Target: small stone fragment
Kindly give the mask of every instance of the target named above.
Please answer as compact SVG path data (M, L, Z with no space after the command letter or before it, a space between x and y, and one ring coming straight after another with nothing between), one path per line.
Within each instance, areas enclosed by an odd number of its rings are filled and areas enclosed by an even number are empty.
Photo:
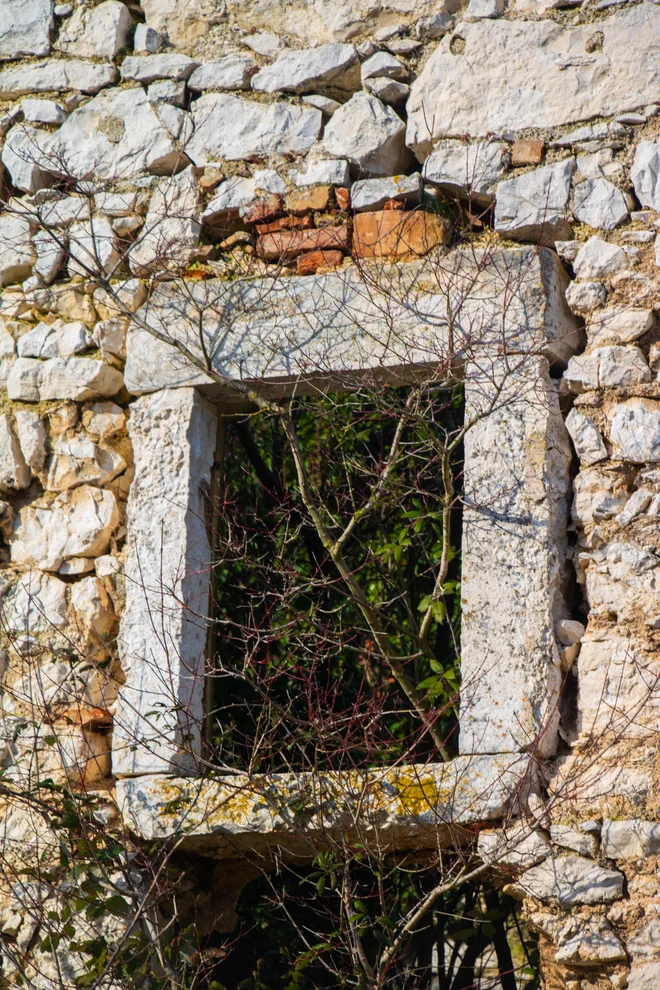
M25 0L21 3L14 3L3 10L4 15L0 27L0 59L12 59L27 56L43 56L51 50L50 37L53 27L53 17L52 0Z
M259 32L243 38L243 43L249 48L256 53L271 58L276 56L283 48L284 44L281 38L277 35L271 32Z
M630 343L638 339L651 329L654 324L654 313L652 309L638 309L618 306L608 308L591 315L587 321L587 331L590 341L594 343L612 340L622 343Z
M628 217L628 207L625 196L617 186L603 178L598 178L594 180L587 179L578 185L575 192L575 199L573 211L575 218L581 222L598 229L611 230L620 225Z
M423 187L423 181L419 172L410 176L400 175L389 178L360 180L353 184L351 191L351 207L358 212L366 210L381 210L388 200L399 200L412 206L420 204Z
M516 167L530 165L541 165L545 145L543 140L539 139L516 139L513 144L511 162L512 166Z
M153 54L157 52L161 44L160 34L152 27L143 23L139 23L135 29L133 46L134 52L139 53L147 52Z
M96 217L90 221L71 224L68 245L69 253L68 270L70 275L80 274L86 277L92 277L99 272L111 276L117 267L121 257L118 247L115 233L109 220L104 217Z
M340 250L319 250L300 256L297 261L296 268L297 273L301 275L310 275L315 273L320 269L326 269L338 267L343 263L344 256Z
M330 117L340 108L341 103L326 96L317 94L307 95L302 97L302 101L315 108L320 110L325 116Z
M552 841L558 845L584 856L591 857L595 857L598 852L598 842L596 836L588 833L579 828L566 825L556 824L551 824L549 830Z
M84 409L82 416L82 423L85 429L91 436L103 439L122 431L126 423L126 416L121 407L112 402L106 401L104 402L96 402Z
M581 463L587 465L596 463L607 458L607 451L601 435L595 423L574 407L566 419L566 428L572 440Z
M249 56L242 54L231 54L213 62L204 64L196 68L188 80L188 87L195 92L210 90L244 90L250 88L250 80L259 67L258 62Z
M623 509L614 519L620 527L626 527L638 516L647 509L653 498L653 493L642 489L637 489L631 496L626 503Z
M147 97L150 103L167 103L180 108L184 108L186 104L186 86L185 82L179 82L172 80L161 80L154 83L150 84L147 90Z
M5 286L18 281L22 281L29 276L36 260L36 252L30 237L30 225L27 219L22 216L10 213L6 213L0 217L0 286ZM11 200L8 207L11 209Z
M408 97L411 88L405 83L400 82L384 77L377 77L365 81L364 88L370 93L386 104L395 105L405 102Z

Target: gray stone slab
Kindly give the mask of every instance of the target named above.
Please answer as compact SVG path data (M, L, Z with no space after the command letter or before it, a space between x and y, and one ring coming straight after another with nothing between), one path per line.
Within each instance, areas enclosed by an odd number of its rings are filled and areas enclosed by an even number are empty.
M203 487L208 484L215 451L216 414L214 408L192 388L162 391L132 404L129 430L135 456L136 476L130 490L127 511L126 601L119 633L120 660L126 680L118 699L113 740L113 773L120 775L190 771L200 734L207 625L210 552L204 514Z

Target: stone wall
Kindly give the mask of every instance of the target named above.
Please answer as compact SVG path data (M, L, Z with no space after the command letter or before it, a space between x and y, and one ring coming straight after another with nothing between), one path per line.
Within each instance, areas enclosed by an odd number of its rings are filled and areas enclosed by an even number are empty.
M215 450L215 408L233 397L190 361L210 349L209 369L236 382L266 382L284 393L302 379L381 372L402 376L439 358L454 320L446 313L456 283L474 282L460 331L482 319L489 370L497 367L492 336L504 318L509 348L533 357L523 376L534 397L487 418L468 441L466 483L463 774L481 826L480 853L507 877L541 937L546 987L650 989L660 983L660 792L657 776L660 519L660 139L660 6L645 1L464 0L142 0L141 4L0 0L0 121L3 203L0 212L0 528L2 536L1 761L6 780L17 786L48 776L113 796L135 833L163 838L175 827L162 817L172 788L186 794L199 747L208 589L204 498ZM423 815L405 802L389 809L386 828L415 836L452 818L440 781ZM220 815L223 830L239 834L280 832L256 812L252 806ZM383 302L384 271L405 303L394 310ZM28 943L8 899L0 923ZM24 834L5 805L6 850ZM494 779L515 799L479 800ZM381 273L364 293L364 268L375 262ZM505 775L525 757L514 788ZM267 787L295 791L296 783L279 779ZM469 250L452 245L467 230Z

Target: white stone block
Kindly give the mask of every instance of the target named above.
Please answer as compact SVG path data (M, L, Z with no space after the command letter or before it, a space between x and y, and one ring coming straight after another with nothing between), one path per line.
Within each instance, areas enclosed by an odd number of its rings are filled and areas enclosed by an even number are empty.
M26 463L16 436L12 420L8 413L0 414L0 492L11 493L28 487L31 480L31 472Z
M660 142L654 142L647 140L642 140L637 146L630 174L637 197L642 205L660 212Z
M62 25L55 48L67 54L85 58L115 58L123 48L128 47L134 24L127 6L118 0L105 0L94 7L83 5L78 6L70 19Z
M486 142L466 143L458 141L442 141L424 163L423 174L425 180L455 195L460 194L473 197L476 201L486 204L491 202L498 181L504 172L503 154L508 146L501 142Z
M564 238L570 235L571 229L567 219L572 174L575 166L575 159L569 158L556 163L542 167L505 181L500 182L497 188L495 212L495 228L497 232L512 239L538 241L548 244L558 237Z
M65 323L61 320L56 320L52 325L41 322L35 327L19 337L17 344L18 353L20 357L33 358L70 357L93 348L92 336L84 324L80 322Z
M92 94L113 83L119 78L119 73L113 64L94 63L75 59L47 59L40 62L32 62L0 71L0 99L11 99L40 92L44 92L76 90L88 94Z
M604 819L602 830L602 851L604 856L609 859L632 859L645 860L649 857L657 855L660 851L660 824L653 822L636 819L630 820L618 820Z
M290 174L292 180L296 186L303 187L318 184L326 184L347 187L351 185L349 164L346 160L336 159L307 161L305 171L292 170Z
M64 122L68 115L68 110L61 104L51 100L41 99L23 99L21 102L21 109L25 121L36 123L53 124L58 125Z
M595 279L614 274L627 266L629 262L625 251L617 245L609 243L598 236L594 236L589 239L577 254L573 265L575 274L578 279Z
M565 421L567 430L572 440L581 463L586 465L590 465L603 460L608 456L604 442L596 424L575 407L570 412Z
M184 81L188 79L199 65L197 61L185 55L177 53L168 53L159 55L143 56L129 56L121 63L121 80L130 80L140 82L145 85L161 79L168 79L178 81Z
M366 174L375 176L400 174L404 172L412 156L405 146L405 124L395 112L375 97L365 92L358 92L335 113L326 126L323 137L323 146L326 152L334 157L350 159Z
M225 158L232 161L248 158L254 155L267 157L273 155L305 152L317 142L322 126L322 113L315 109L307 109L284 103L261 104L224 93L202 95L193 105L192 112L195 128L194 137L186 144L186 154L197 165L202 166L219 159Z
M633 463L660 462L660 403L650 399L635 397L620 403L615 407L611 422L610 435L614 448L614 455Z
M10 212L0 216L0 286L8 285L13 282L22 281L29 276L36 260L36 252L30 238L31 227L27 218ZM11 210L12 200L8 206Z
M195 92L210 90L244 90L250 88L250 80L259 67L259 62L247 55L238 53L227 55L216 61L200 65L188 79L188 87Z
M123 374L102 362L88 358L55 358L45 361L29 358L18 358L13 364L7 380L7 389L9 397L14 400L32 402L59 399L69 399L80 401L116 395L123 385Z
M286 49L279 54L274 62L260 69L251 79L251 85L254 90L270 93L276 92L307 93L325 89L352 92L359 88L360 71L358 55L354 47L348 44L329 43L315 48L302 50Z
M611 903L623 897L623 875L617 871L605 869L578 855L561 855L555 858L546 860L525 873L519 878L518 885L525 895L537 898L543 902L564 907L586 904L590 905Z
M147 52L154 55L158 50L161 44L160 36L154 28L144 23L139 23L136 28L134 35L133 47L135 52L140 53Z
M120 776L191 769L198 748L201 719L209 597L210 555L201 487L208 485L215 452L216 411L192 388L162 391L133 403L129 429L135 455L136 474L127 508L129 538L126 565L126 605L122 616L119 643L122 668L126 681L119 695L113 743L113 772Z
M418 173L408 176L402 175L389 178L360 180L354 183L351 189L351 206L355 211L374 210L380 210L388 200L397 200L407 202L411 205L418 205L421 199L423 185L422 176Z
M611 230L620 225L628 216L628 206L625 196L619 188L604 178L588 179L578 185L575 191L573 213L574 217L579 221L597 229Z
M51 48L50 39L54 24L52 0L23 0L5 6L0 27L0 59L12 59L27 56L42 56L48 54Z

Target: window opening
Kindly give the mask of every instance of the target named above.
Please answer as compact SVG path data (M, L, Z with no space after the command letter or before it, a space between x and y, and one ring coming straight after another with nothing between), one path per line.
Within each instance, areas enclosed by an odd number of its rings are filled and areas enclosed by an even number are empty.
M213 760L222 767L258 772L296 770L345 769L450 758L457 750L457 713L459 678L460 570L463 395L461 383L442 381L395 387L379 386L341 394L299 396L278 407L231 417L222 416L222 476L214 493L212 613L206 705L207 743Z

